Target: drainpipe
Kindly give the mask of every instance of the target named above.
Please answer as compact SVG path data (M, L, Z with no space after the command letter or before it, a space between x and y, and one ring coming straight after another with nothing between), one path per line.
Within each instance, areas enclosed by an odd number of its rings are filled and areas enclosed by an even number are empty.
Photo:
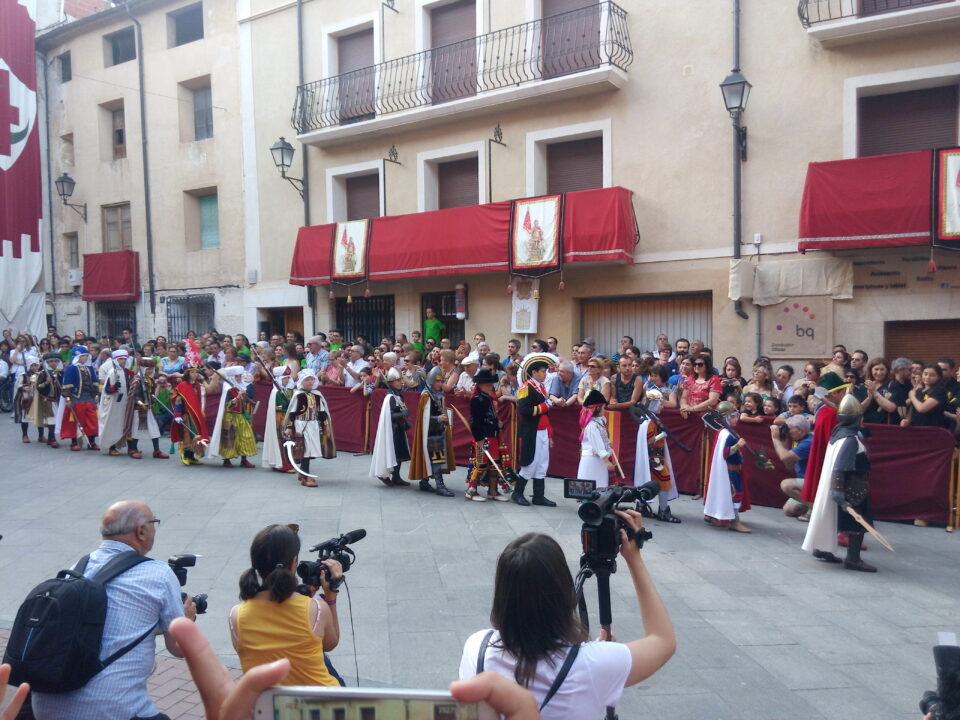
M733 258L737 260L741 259L742 223L742 160L740 136L740 115L739 111L734 114L733 121ZM734 0L733 23L733 72L740 72L740 0ZM741 298L734 301L734 312L743 319L748 319L749 315L744 311Z
M139 86L139 96L141 131L141 145L143 172L145 219L146 223L146 239L149 295L150 295L150 311L155 321L156 309L156 292L154 272L152 212L148 155L148 144L147 119L145 105L145 81L143 44L141 23L132 14L129 1L124 6L126 12L136 27L136 34Z
M52 178L51 147L50 142L50 109L48 56L46 52L39 53L44 69L43 76L45 99L44 113L46 129L46 154L47 192L48 198L47 207L49 244L50 242L50 269L52 305L54 310L53 317L53 324L57 326L56 304L57 274L54 233L53 225Z
M304 33L303 10L303 0L297 0L297 42L298 64L298 84L300 88L305 84L304 61ZM302 154L303 176L302 180L304 225L309 226L311 222L310 213L309 190L309 155L307 146L301 143L303 150ZM315 326L316 304L316 287L308 284L307 289L309 307L314 316L313 321ZM300 103L301 114L305 113L304 104ZM301 122L301 127L305 126Z

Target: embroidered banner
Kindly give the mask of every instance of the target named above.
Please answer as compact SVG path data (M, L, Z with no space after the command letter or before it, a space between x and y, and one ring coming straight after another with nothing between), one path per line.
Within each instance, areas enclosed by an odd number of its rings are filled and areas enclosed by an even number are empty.
M559 271L562 263L562 211L563 195L547 196L513 201L511 216L510 253L510 274L529 277L537 277Z
M934 246L950 248L955 250L960 249L960 147L935 150L933 189L935 195L933 203L934 211L932 242Z
M337 223L334 230L331 252L331 278L333 282L348 285L363 281L367 278L368 264L369 230L370 224L368 220L357 220L346 222Z

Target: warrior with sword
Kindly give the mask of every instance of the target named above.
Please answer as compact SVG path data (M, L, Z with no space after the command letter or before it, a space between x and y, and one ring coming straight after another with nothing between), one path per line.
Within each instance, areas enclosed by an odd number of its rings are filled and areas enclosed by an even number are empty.
M742 533L749 533L753 531L740 521L740 514L751 508L744 471L743 454L739 451L746 446L745 440L737 435L732 428L735 418L736 407L724 400L715 408L715 415L721 419L722 424L707 426L717 431L714 447L712 454L707 486L704 495L704 522L720 527L726 526L731 530Z
M287 439L284 444L288 460L298 473L301 485L308 487L317 487L316 476L310 473L310 461L314 458L332 459L336 454L333 438L332 423L328 406L324 397L315 387L317 376L313 371L306 370L299 373L298 389L291 398L283 423L283 433Z
M137 361L138 369L131 379L129 386L130 399L133 404L133 414L131 426L131 442L141 443L149 441L153 447L153 458L160 459L168 459L169 455L160 450L161 433L153 408L156 398L156 382L154 375L156 368L156 360L144 356Z
M638 423L636 450L636 459L634 469L634 486L639 487L654 479L660 486L658 497L658 510L655 514L646 502L641 505L642 514L660 521L675 524L682 521L671 513L669 501L679 496L675 481L675 475L666 439L672 435L657 414L662 402L662 393L654 387L647 391L644 401L630 407L631 413ZM688 448L673 438L680 448L688 452Z
M198 367L184 367L181 381L175 388L171 400L174 422L170 431L171 442L180 443L181 459L184 465L201 465L199 458L205 454L206 447L209 443L209 436L203 407L204 403L205 390Z
M487 499L509 502L510 488L496 460L501 459L499 435L502 426L497 414L498 405L494 393L494 385L497 381L496 374L484 367L473 376L474 385L470 405L470 428L474 444L473 463L467 482L466 499L481 502ZM478 485L484 485L487 489L486 498L477 491Z

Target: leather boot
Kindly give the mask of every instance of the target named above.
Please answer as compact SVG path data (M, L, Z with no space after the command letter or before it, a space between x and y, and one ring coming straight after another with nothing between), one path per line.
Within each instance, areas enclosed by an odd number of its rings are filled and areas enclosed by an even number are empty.
M403 480L401 477L399 469L399 464L393 469L390 481L393 486L400 486L405 487L410 485L410 483Z
M442 474L438 472L435 476L436 494L445 497L453 497L454 493L445 486L443 479Z
M532 504L537 506L556 507L556 503L550 500L545 497L545 478L533 478L533 491Z
M515 484L513 493L511 495L511 500L515 503L521 506L529 506L530 504L523 495L528 480L521 476L519 476Z
M419 480L419 490L426 492L433 492L434 490L432 486L430 485L429 478L424 478Z
M857 533L849 532L849 544L847 548L847 553L843 564L845 569L874 573L877 572L877 568L865 562L860 559L861 545L863 537L863 533Z

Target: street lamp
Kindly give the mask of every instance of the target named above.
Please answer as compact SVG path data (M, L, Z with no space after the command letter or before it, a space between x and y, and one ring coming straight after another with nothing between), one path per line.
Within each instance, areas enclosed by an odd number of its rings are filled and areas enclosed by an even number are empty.
M745 111L746 106L752 86L736 66L720 85L726 109L732 119L742 162L747 160L747 128L740 125L741 114Z
M73 194L76 183L68 174L64 173L54 182L59 196L62 200L64 205L71 207L82 217L85 223L87 222L87 204L75 204L68 201Z
M287 171L291 165L295 151L292 145L291 146L282 135L277 142L270 149L271 155L276 166L279 170L282 178L291 183L297 190L302 200L304 196L304 184L302 179L293 177L287 175Z

